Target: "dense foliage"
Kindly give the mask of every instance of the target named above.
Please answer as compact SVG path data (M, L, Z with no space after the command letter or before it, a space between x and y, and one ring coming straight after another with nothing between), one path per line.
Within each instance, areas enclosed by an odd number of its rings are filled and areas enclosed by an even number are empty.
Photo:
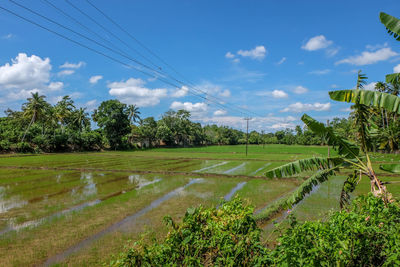
M247 135L242 131L225 126L209 125L203 126L190 120L190 112L183 110L175 111L171 110L164 113L158 121L154 117L141 118L139 109L134 105L127 105L117 100L110 100L104 101L89 115L85 108L77 108L70 96L65 96L53 106L47 102L45 96L34 93L22 106L21 111L14 111L9 109L5 111L6 117L0 117L0 152L50 152L73 151L108 149L127 149L137 147L142 148L155 147L163 145L170 146L230 145L245 144ZM262 144L266 143L318 145L323 144L323 140L308 130L298 126L295 132L289 129L266 134L255 131L250 132L248 140L250 144ZM92 130L92 125L97 125L96 129Z
M292 266L392 266L400 265L400 208L397 203L391 203L386 207L383 201L371 195L356 198L349 209L335 212L325 221L298 223L294 217L290 217L290 226L281 231L276 247L272 249L265 248L260 240L260 231L252 215L253 209L245 204L238 198L224 204L218 209L214 208L206 209L201 207L188 209L181 223L177 224L169 216L165 220L171 230L162 242L148 245L137 242L134 247L111 263L112 266L159 266L163 265L196 266L210 265L225 266L261 266L265 265Z

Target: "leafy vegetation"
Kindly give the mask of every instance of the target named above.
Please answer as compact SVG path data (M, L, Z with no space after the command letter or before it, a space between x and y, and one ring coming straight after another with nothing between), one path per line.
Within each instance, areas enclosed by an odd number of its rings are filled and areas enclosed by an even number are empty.
M322 266L391 266L400 264L400 209L397 203L390 203L387 207L381 199L369 195L356 198L349 209L332 213L329 219L325 221L298 223L294 217L290 217L290 226L281 233L275 248L271 249L266 248L260 241L260 231L252 215L253 209L245 204L238 198L223 204L219 209L213 208L206 209L202 207L188 209L181 223L177 223L167 216L164 220L171 230L163 241L150 244L138 242L118 259L111 262L110 266L132 266L179 265L201 266L205 265L244 266L276 265L281 266L301 266L305 265Z

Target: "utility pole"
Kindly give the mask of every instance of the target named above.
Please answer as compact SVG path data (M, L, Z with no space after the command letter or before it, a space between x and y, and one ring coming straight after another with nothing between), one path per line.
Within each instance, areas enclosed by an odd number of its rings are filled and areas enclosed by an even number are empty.
M263 148L263 150L265 145L264 132L266 131L262 130L261 133L262 131L262 136Z
M329 144L327 144L328 146L328 159L330 156L330 148ZM329 120L327 120L327 127L331 126L330 125Z
M243 119L246 120L247 124L247 128L246 133L247 131L246 138L246 158L248 154L248 141L249 133L248 135L249 120L250 120L252 119L248 117Z

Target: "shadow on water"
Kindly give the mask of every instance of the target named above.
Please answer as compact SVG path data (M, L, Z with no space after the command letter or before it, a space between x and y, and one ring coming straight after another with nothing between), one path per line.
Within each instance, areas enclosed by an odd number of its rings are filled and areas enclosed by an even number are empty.
M125 230L131 225L135 223L138 218L148 212L162 204L164 202L179 194L181 192L187 187L193 184L202 182L204 180L201 178L193 179L185 185L181 187L175 189L166 194L150 203L150 204L141 210L113 224L107 228L95 234L80 242L61 253L49 258L42 266L50 266L64 260L69 256L74 253L86 247L95 241L101 238L107 234L114 232L118 230Z
M17 225L11 224L6 228L0 231L0 236L9 232L14 231L18 231L30 227L35 227L43 223L60 217L67 214L80 211L88 207L94 206L106 200L131 191L136 189L138 190L144 187L158 182L163 180L159 178L152 181L140 180L139 181L137 177L131 176L129 178L132 184L134 181L134 179L138 180L137 186L120 191L118 191L98 199L80 204L75 206L53 214L49 216L36 220L28 221Z

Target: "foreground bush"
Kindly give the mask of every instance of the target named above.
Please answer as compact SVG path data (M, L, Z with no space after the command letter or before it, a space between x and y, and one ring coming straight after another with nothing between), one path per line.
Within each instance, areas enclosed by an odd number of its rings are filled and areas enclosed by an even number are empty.
M148 266L171 265L197 266L204 265L231 266L263 266L267 265L292 266L400 266L400 209L397 203L393 203L386 207L381 199L369 195L360 197L354 200L349 210L334 212L326 222L313 222L297 223L295 219L291 218L290 225L277 240L278 244L273 250L266 249L260 241L260 231L252 215L253 209L237 198L230 202L225 203L218 209L191 208L187 211L181 224L177 224L168 216L165 220L172 229L163 242L150 245L142 245L138 243L119 259L111 263L112 266Z

